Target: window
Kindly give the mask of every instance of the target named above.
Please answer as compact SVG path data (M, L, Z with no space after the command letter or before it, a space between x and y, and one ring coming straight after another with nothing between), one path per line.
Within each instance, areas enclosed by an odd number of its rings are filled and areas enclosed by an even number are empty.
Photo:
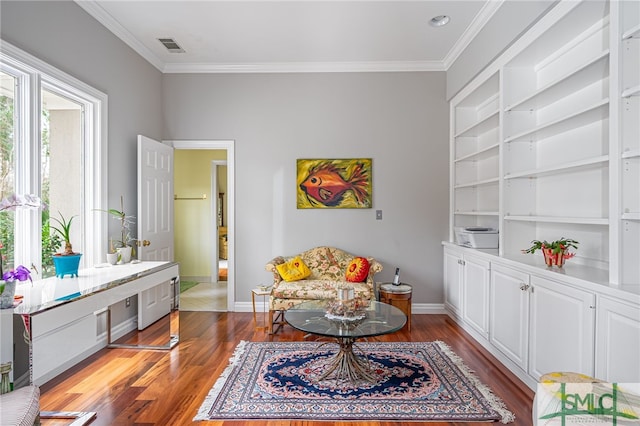
M102 176L106 168L106 95L14 47L2 41L0 55L0 197L14 194L36 194L49 206L46 210L23 209L0 212L0 239L5 268L21 264L32 268L34 278L45 277L55 275L50 255L61 250L60 242L50 237L49 219L61 215L68 219L73 215L72 240L74 251L83 253L81 266L98 263L106 245L107 217L95 211L106 205L106 176Z

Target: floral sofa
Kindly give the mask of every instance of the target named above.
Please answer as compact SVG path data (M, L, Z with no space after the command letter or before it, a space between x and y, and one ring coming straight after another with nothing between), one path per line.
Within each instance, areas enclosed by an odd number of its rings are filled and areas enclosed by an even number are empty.
M353 288L355 296L368 300L374 298L374 275L383 269L381 264L371 257L366 257L369 264L369 270L363 282L348 282L346 278L347 270L356 256L335 247L321 246L306 251L295 256L285 257L280 256L273 259L266 264L266 270L273 273L274 280L269 303L269 333L273 334L275 325L279 326L283 324L283 312L291 307L304 301L324 299L335 299L337 294L337 288L346 284ZM303 279L295 281L285 281L278 270L278 266L286 263L297 257L300 258L308 268L310 275Z

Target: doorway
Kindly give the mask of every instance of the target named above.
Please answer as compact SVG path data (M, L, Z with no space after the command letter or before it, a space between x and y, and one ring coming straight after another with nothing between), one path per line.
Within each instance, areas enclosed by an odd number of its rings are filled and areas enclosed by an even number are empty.
M180 265L181 285L180 310L209 311L233 311L235 302L234 260L233 253L234 218L233 141L187 141L168 141L175 149L174 181L175 231L175 259Z

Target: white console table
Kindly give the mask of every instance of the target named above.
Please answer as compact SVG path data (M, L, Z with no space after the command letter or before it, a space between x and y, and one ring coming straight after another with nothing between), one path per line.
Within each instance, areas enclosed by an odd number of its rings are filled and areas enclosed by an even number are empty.
M23 296L23 302L14 309L14 322L24 322L29 336L30 362L29 366L30 382L37 385L41 385L95 352L111 344L110 306L120 302L129 297L137 297L141 292L173 281L174 287L179 286L179 265L173 262L144 261L136 264L131 264L91 268L80 270L79 277L61 278L53 277L31 283L27 281L17 285L16 294ZM106 312L108 317L107 326L107 338L98 335L98 315ZM169 349L179 342L177 334L171 333L169 343L161 348ZM7 343L3 336L3 346Z

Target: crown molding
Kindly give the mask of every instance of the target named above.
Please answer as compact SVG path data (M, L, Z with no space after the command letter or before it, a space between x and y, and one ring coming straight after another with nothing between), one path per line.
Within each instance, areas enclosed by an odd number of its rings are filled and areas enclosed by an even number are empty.
M502 5L505 0L491 0L486 2L482 8L468 27L442 61L445 70L448 70L451 65L455 62L462 53L470 44L475 37L476 37Z
M386 61L384 62L294 62L272 63L219 64L205 63L187 63L183 64L175 63L165 64L162 72L167 73L299 73L334 72L412 72L435 71L446 71L441 61Z
M127 30L99 5L92 0L74 0L76 4L86 11L90 15L94 18L146 60L160 71L162 71L165 65L154 53L141 43Z

